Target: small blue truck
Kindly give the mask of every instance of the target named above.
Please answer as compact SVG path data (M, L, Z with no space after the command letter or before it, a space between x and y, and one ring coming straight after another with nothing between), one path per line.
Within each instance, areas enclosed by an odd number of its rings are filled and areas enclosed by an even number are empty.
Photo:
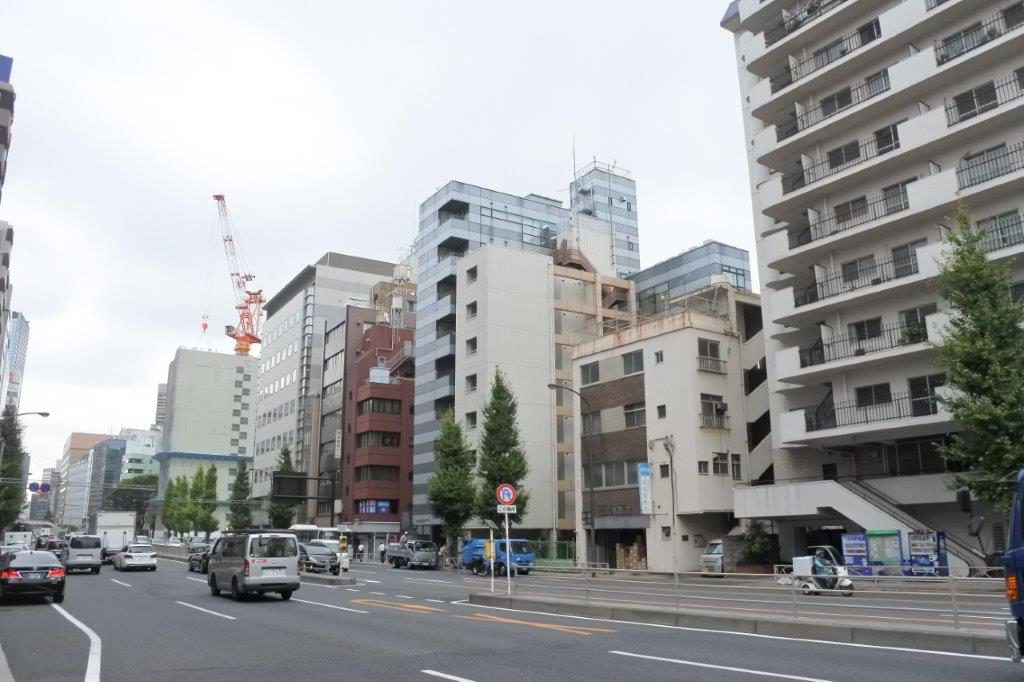
M494 542L496 547L495 571L497 575L505 575L506 568L511 564L514 574L529 574L535 563L535 557L526 540L518 539L512 539L508 542L511 546L511 563L506 552L506 540L497 538ZM483 539L469 539L464 544L462 554L462 565L476 574L488 575L491 569L490 562L485 556L485 548L487 541Z
M1024 470L1020 470L1017 477L1011 512L1009 546L1002 558L1005 578L1006 594L1012 618L1005 622L1006 639L1011 659L1015 662L1021 662L1024 652L1021 647L1024 640L1024 596L1021 591L1024 586L1024 515Z

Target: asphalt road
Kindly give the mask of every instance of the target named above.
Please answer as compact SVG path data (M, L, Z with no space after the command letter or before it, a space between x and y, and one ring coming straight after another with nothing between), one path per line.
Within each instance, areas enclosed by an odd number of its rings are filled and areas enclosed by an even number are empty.
M374 680L460 680L524 682L530 680L732 680L775 679L857 681L868 679L933 680L1020 680L1023 670L1004 660L630 624L483 608L465 603L465 593L480 586L450 572L414 572L356 565L350 574L361 582L350 588L305 584L288 603L273 595L236 603L225 597L211 597L203 576L187 572L183 564L164 559L158 572L123 573L104 568L100 575L71 575L63 610L42 602L20 601L0 604L0 644L14 680L208 680L299 679L306 676Z

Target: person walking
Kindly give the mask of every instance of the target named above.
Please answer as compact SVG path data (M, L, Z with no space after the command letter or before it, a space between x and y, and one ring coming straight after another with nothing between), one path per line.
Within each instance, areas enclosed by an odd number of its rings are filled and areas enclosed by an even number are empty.
M362 562L364 561L365 553L366 549L364 544L360 543L357 550L358 556L358 561Z
M385 563L386 550L386 546L382 541L378 548L380 563L383 564Z

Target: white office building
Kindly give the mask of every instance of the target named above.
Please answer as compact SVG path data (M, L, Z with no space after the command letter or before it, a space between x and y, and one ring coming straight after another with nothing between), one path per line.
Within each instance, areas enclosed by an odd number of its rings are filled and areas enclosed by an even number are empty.
M966 534L968 518L956 509L947 465L936 449L957 426L935 399L945 380L930 343L941 340L947 313L935 287L944 241L955 225L952 216L960 199L989 236L985 243L992 259L1006 260L1024 253L1024 199L1024 3L1005 0L739 0L730 5L721 24L734 34L765 317L766 353L770 385L775 484L737 490L736 515L777 520L784 554L810 542L831 541L840 530L891 529L907 532L920 527L946 531L952 564L980 563L975 541ZM983 539L992 550L1001 551L1006 529L994 521ZM1016 265L1014 278L1024 281L1024 266Z

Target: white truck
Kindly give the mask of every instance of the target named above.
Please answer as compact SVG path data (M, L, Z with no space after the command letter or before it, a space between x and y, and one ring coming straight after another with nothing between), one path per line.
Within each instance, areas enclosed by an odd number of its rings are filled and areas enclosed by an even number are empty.
M135 541L136 513L128 511L98 511L90 515L88 522L88 534L101 536L102 542L102 560L106 563L112 562L114 556L124 547Z
M31 548L33 545L33 535L32 531L8 531L3 534L2 545L12 545L21 544Z

